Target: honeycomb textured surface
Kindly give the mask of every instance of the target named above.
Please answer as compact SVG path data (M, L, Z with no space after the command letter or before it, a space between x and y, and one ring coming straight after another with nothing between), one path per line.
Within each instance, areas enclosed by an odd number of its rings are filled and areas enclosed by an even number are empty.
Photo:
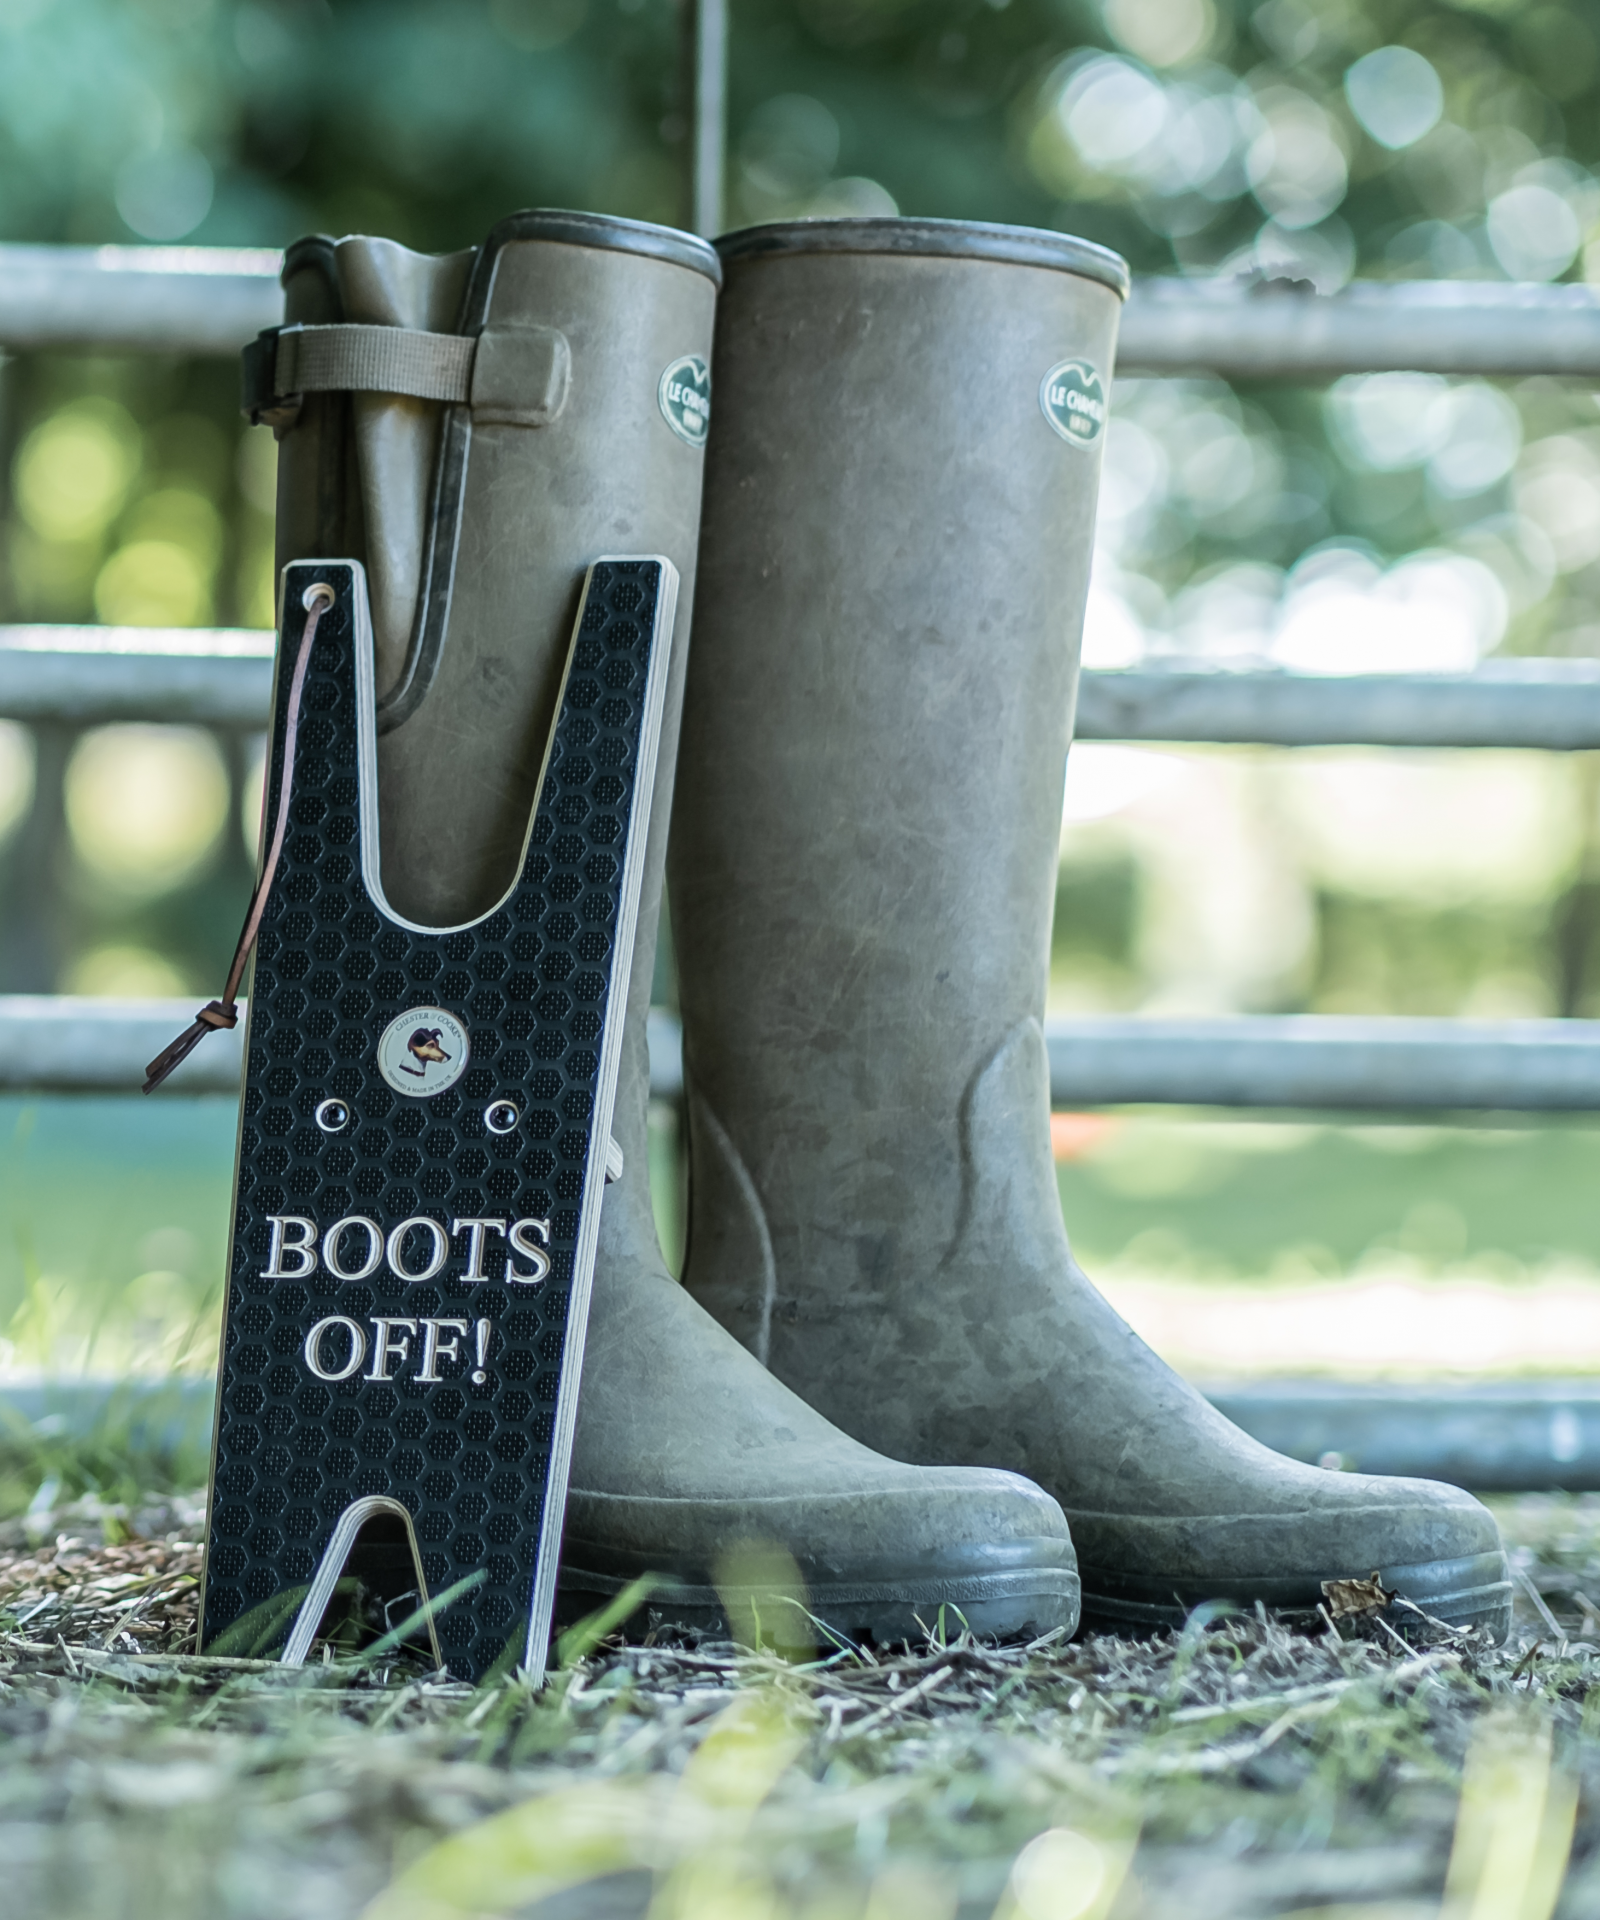
M290 569L281 659L293 661L303 632L302 592L325 579L338 597L318 627L304 693L285 846L259 937L252 994L207 1563L204 1639L293 1610L289 1591L311 1580L341 1510L360 1495L390 1494L411 1511L432 1595L478 1574L482 1578L437 1623L450 1669L474 1680L527 1631L582 1207L599 1205L605 1153L595 1125L604 1023L625 1013L616 942L661 568L630 560L592 569L525 864L512 896L487 919L457 933L414 932L389 920L368 894L361 871L352 569L332 564ZM487 1234L482 1281L468 1280L468 1234L450 1235L451 1257L434 1279L402 1280L384 1262L366 1279L337 1279L321 1261L307 1278L268 1278L273 1216L312 1219L318 1233L354 1214L389 1232L402 1221L548 1218L550 1274L537 1285L511 1283L505 1241ZM420 1336L376 1378L318 1379L304 1355L310 1329L332 1314L372 1327L374 1316L464 1318L470 1329L433 1384L419 1380ZM470 1031L469 1066L453 1086L426 1099L398 1095L378 1072L377 1042L391 1019L420 1004L448 1010ZM289 672L279 674L267 818L276 811ZM485 1111L509 1100L521 1116L511 1133L491 1132ZM429 1234L412 1228L400 1264L426 1267ZM343 1129L324 1133L315 1114L331 1098L349 1109ZM340 1264L358 1268L370 1235L347 1229ZM321 1351L328 1370L356 1343L334 1331ZM480 1369L475 1326L492 1323Z

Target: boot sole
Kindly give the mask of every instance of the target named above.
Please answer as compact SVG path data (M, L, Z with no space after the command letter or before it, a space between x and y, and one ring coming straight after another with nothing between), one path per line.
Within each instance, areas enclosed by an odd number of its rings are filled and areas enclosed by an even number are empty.
M745 1622L757 1613L763 1634L777 1646L816 1647L831 1634L848 1641L867 1640L880 1647L922 1642L931 1631L954 1637L964 1625L981 1638L1000 1640L1031 1638L1062 1630L1069 1636L1078 1625L1081 1601L1079 1576L1066 1567L934 1580L913 1589L897 1582L819 1583L808 1585L804 1610L792 1602L775 1607L771 1592L732 1589L725 1596L712 1586L678 1580L664 1581L622 1626L629 1638L676 1627L710 1639L738 1637L728 1618L728 1601ZM602 1608L626 1587L625 1579L564 1564L557 1579L556 1625L571 1625Z
M1296 1625L1312 1625L1326 1603L1319 1579L1306 1575L1244 1579L1202 1590L1178 1578L1123 1575L1110 1570L1080 1566L1084 1586L1082 1630L1136 1637L1181 1627L1197 1606L1218 1602L1250 1607L1260 1601ZM1485 1629L1498 1645L1510 1632L1513 1589L1504 1552L1494 1552L1377 1569L1381 1584L1434 1618L1454 1627ZM1391 1623L1404 1634L1415 1618L1403 1612L1390 1614Z

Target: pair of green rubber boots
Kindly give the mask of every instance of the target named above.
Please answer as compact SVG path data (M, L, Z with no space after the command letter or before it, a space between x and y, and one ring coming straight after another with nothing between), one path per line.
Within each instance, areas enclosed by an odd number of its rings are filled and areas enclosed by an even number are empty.
M477 250L431 259L379 240L303 241L285 259L287 327L256 368L252 408L280 434L279 560L354 556L367 566L377 639L382 875L393 907L424 926L481 914L509 885L529 813L584 568L602 554L665 553L683 576L614 1126L624 1170L605 1198L562 1557L563 1605L585 1612L645 1572L669 1580L649 1604L660 1616L711 1629L739 1614L753 1565L793 1566L807 1609L836 1633L892 1642L955 1612L981 1634L1165 1627L1211 1599L1314 1615L1326 1580L1371 1575L1447 1623L1507 1631L1511 1588L1494 1520L1472 1497L1439 1484L1332 1473L1280 1458L1234 1428L1123 1325L1072 1260L1053 1176L1043 1015L1064 775L1115 335L1128 275L1115 255L1054 233L914 220L821 221L755 229L719 243L599 216L535 213L504 221ZM648 1183L646 1023L663 873L669 875L682 1004L691 1179L686 1274L670 1278L658 1248Z

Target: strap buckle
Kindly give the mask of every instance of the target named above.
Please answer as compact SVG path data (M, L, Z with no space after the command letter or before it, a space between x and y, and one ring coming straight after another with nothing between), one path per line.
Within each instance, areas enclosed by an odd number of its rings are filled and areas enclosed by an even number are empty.
M279 439L296 424L303 404L303 393L280 395L276 389L276 380L279 338L286 329L278 325L263 331L242 350L241 387L241 409L252 425L268 425Z

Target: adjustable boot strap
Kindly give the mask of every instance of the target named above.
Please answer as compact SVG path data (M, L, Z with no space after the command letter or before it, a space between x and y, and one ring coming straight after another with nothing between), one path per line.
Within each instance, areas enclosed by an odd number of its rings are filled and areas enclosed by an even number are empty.
M254 424L268 424L281 434L295 423L306 394L336 392L376 393L472 407L476 419L528 426L546 425L563 407L570 377L570 351L565 336L557 329L534 325L492 328L478 335L441 334L381 325L289 325L264 331L244 352L242 408Z
M273 386L278 394L347 390L379 392L436 401L463 403L468 399L476 339L468 336L420 332L392 326L349 324L287 327L277 333Z

